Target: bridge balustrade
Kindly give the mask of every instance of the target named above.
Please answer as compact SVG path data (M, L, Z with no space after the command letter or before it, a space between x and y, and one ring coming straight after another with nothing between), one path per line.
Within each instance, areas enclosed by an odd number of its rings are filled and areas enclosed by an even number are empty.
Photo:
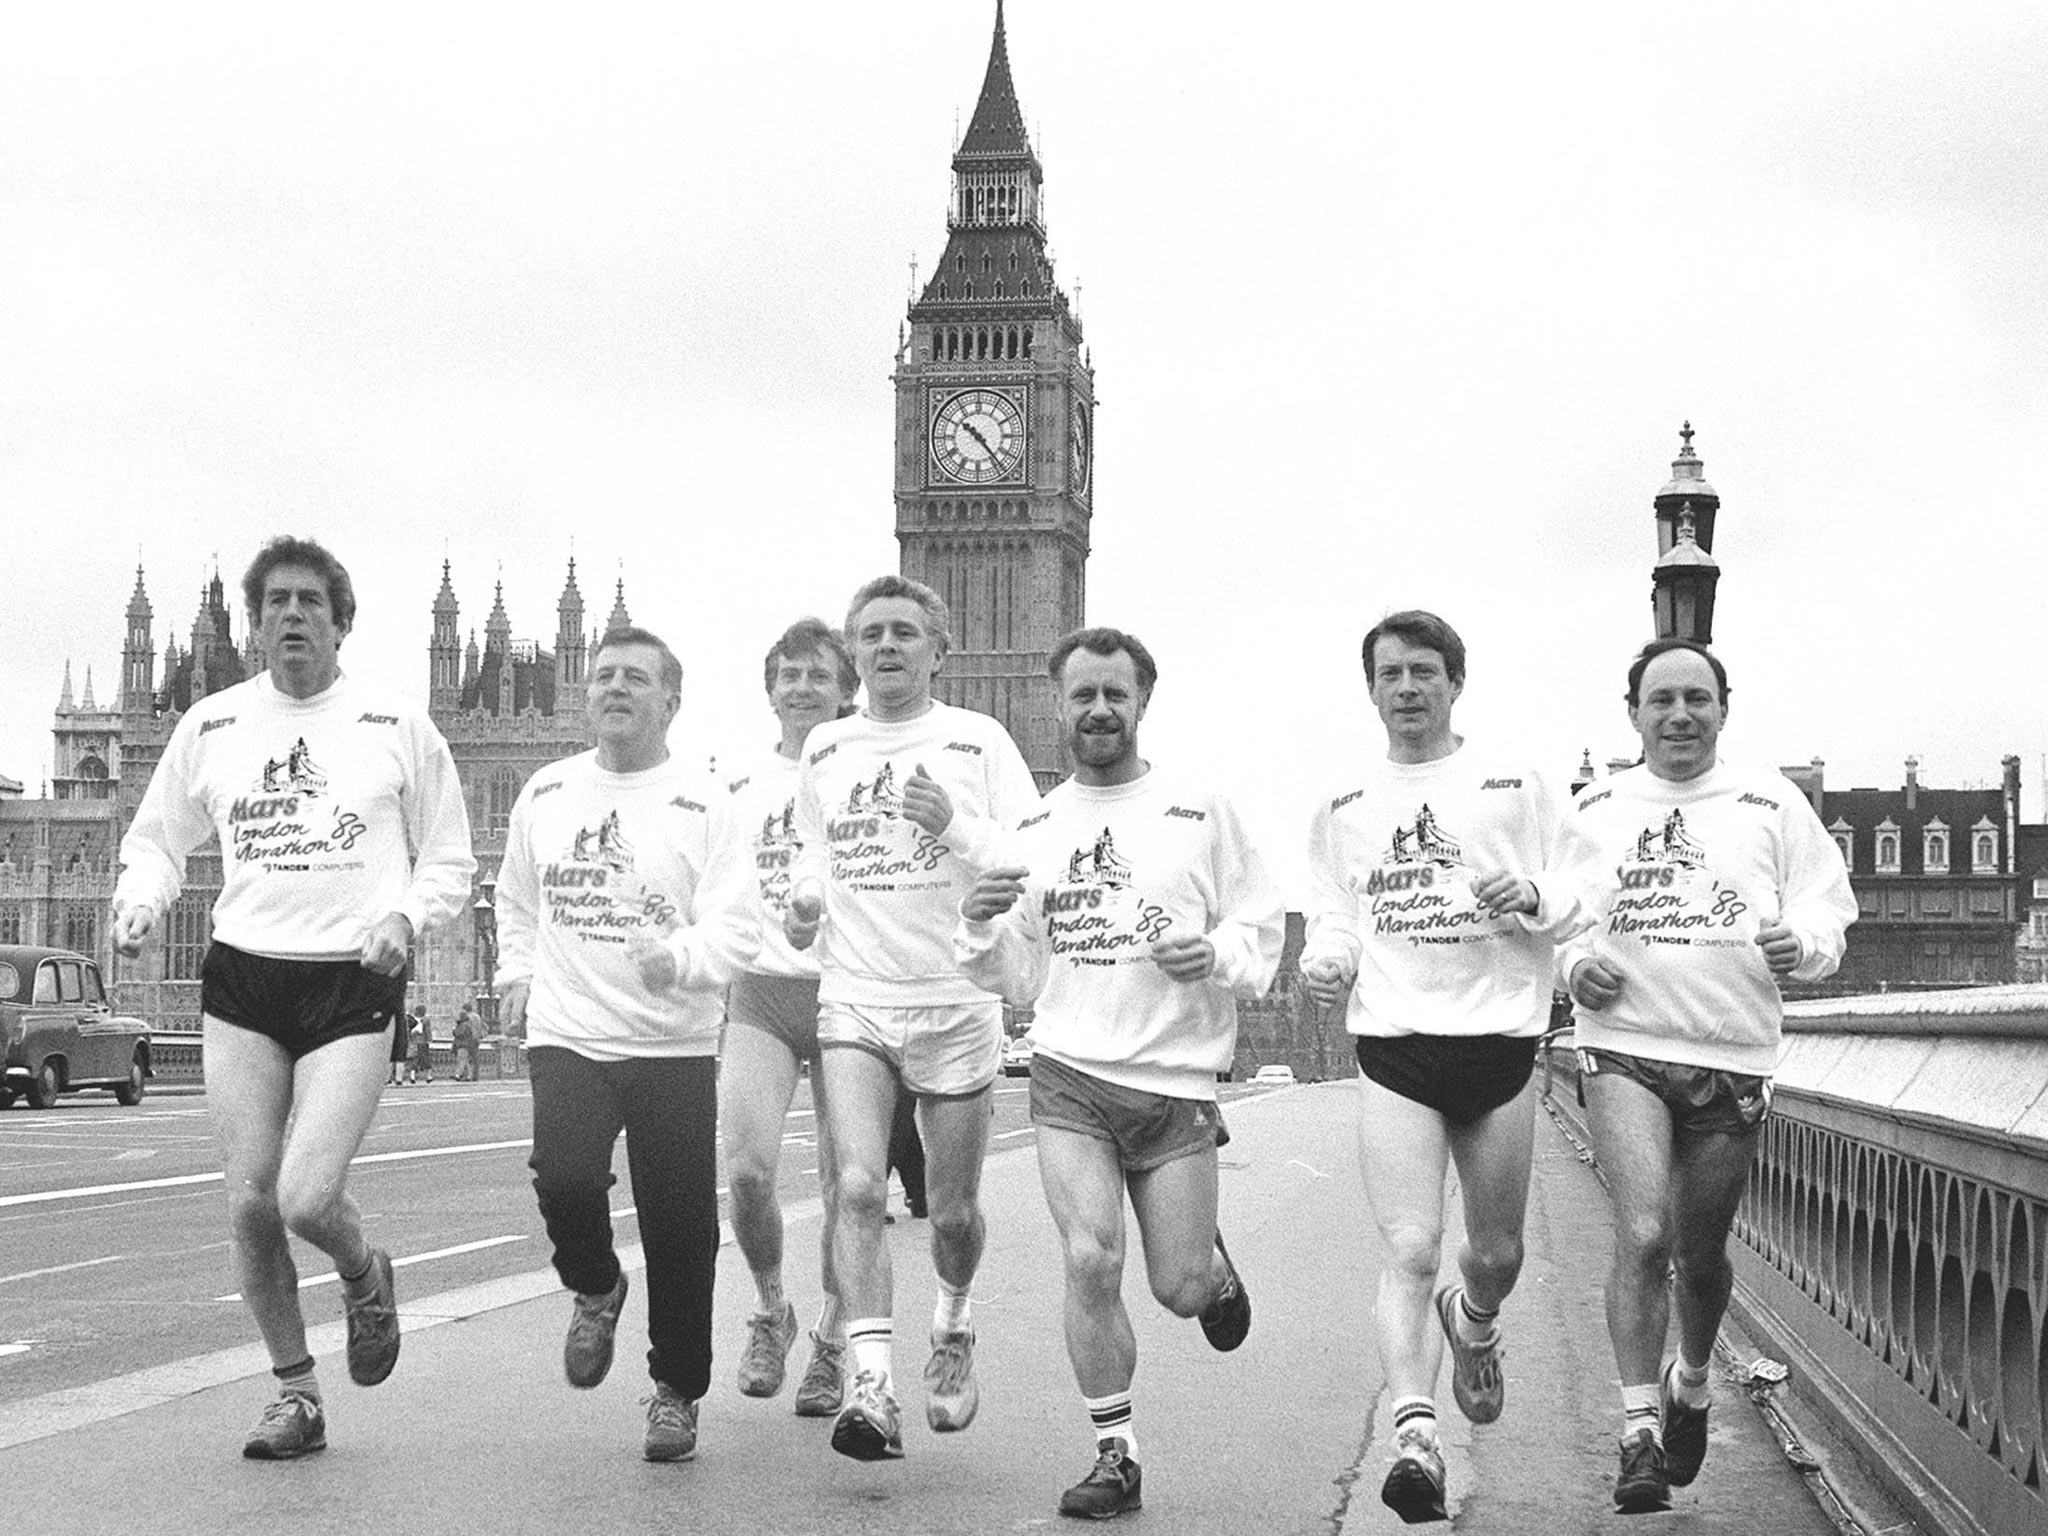
M1784 1343L1803 1395L1869 1449L1869 1461L1939 1530L1965 1533L2047 1532L2048 1424L2048 985L1836 999L1790 1004L1773 1109L1735 1228L1738 1304L1763 1333Z

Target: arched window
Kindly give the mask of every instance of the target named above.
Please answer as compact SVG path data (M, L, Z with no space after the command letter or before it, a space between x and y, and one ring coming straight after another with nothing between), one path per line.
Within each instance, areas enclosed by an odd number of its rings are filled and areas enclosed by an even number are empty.
M1889 818L1878 828L1876 840L1876 869L1882 873L1898 873L1900 869L1900 842L1896 825Z

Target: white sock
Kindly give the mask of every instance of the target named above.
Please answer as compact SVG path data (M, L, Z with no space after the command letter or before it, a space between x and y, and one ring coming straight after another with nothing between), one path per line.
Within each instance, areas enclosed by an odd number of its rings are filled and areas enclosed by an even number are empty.
M935 1306L933 1324L934 1331L952 1333L969 1331L971 1327L971 1300L966 1290L957 1291L940 1280L940 1292Z
M864 1372L874 1374L886 1387L892 1379L893 1318L854 1319L847 1325L847 1337L854 1356L856 1374Z
M1126 1390L1097 1398L1084 1398L1084 1404L1088 1408L1099 1454L1112 1440L1122 1440L1126 1459L1137 1461L1137 1445L1132 1420L1133 1409L1131 1391Z

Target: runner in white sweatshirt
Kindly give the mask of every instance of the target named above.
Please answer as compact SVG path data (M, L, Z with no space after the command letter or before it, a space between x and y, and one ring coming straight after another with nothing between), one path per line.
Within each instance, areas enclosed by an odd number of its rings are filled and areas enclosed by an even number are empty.
M883 1233L890 1131L899 1084L916 1094L927 1163L932 1252L939 1287L926 1380L928 1424L942 1432L967 1428L978 1406L968 1292L986 1237L977 1194L1002 1035L1000 999L959 975L950 942L959 902L988 863L998 832L1017 821L1038 796L1017 748L993 718L934 701L931 682L948 646L949 615L942 600L924 585L891 574L866 583L850 603L846 632L868 700L862 713L813 728L800 767L794 820L802 850L784 930L795 948L818 944L821 969L819 1031L828 1123L839 1165L839 1211L835 1263L857 1375L831 1435L835 1451L864 1461L901 1457L900 1417L891 1374L893 1285Z
M803 1417L836 1416L844 1397L845 1326L833 1264L837 1220L836 1181L819 1064L818 1021L819 968L816 953L791 948L782 930L800 845L794 824L799 758L812 728L852 710L859 683L850 652L838 632L814 617L791 624L766 655L763 680L780 728L779 739L731 787L736 823L754 864L759 953L730 986L721 1070L722 1129L734 1236L753 1274L758 1297L738 1366L738 1385L744 1395L770 1397L779 1392L800 1323L783 1284L784 1223L776 1189L786 1120L804 1062L812 1064L811 1089L824 1216L821 1226L822 1305L812 1335L812 1358L795 1394L794 1411Z
M354 624L355 600L347 570L316 542L282 537L265 546L243 577L243 595L267 671L196 703L180 720L122 845L111 938L119 954L136 956L182 889L187 856L216 834L223 858L223 886L200 979L205 1074L229 1199L233 1254L241 1292L255 1316L281 1387L243 1448L252 1459L289 1459L325 1448L324 1410L307 1343L289 1234L295 1233L330 1256L344 1285L350 1376L361 1385L380 1383L394 1367L401 1342L389 1254L368 1244L345 1180L384 1087L394 1020L402 1030L408 944L467 905L474 864L461 790L447 745L421 709L402 697L343 677L337 651Z
M1702 645L1662 639L1645 648L1629 671L1627 701L1643 743L1644 763L1582 793L1567 820L1561 847L1564 869L1591 924L1559 957L1577 1007L1576 1035L1591 1127L1615 1214L1614 1260L1606 1290L1608 1320L1622 1383L1624 1424L1615 1504L1626 1513L1667 1507L1670 1486L1692 1483L1706 1451L1710 1353L1733 1281L1725 1243L1768 1109L1782 1016L1776 978L1819 980L1836 970L1856 907L1838 850L1797 788L1780 774L1722 763L1716 746L1729 699L1725 669ZM1671 1312L1678 1324L1678 1356L1660 1366Z
M1434 614L1413 610L1389 615L1368 633L1362 649L1371 695L1387 732L1387 759L1366 765L1317 808L1310 840L1313 908L1302 963L1303 988L1324 1008L1345 999L1361 1072L1360 1161L1364 1187L1389 1259L1379 1281L1375 1330L1392 1397L1393 1460L1381 1498L1409 1523L1445 1518L1443 1463L1438 1445L1434 1393L1445 1343L1451 1347L1455 1401L1475 1424L1497 1419L1505 1401L1497 1314L1519 1276L1532 1151L1533 1098L1526 1089L1552 997L1552 929L1565 912L1545 880L1560 811L1543 775L1524 761L1463 742L1450 717L1465 680L1465 646L1451 626ZM1456 1164L1466 1238L1457 1255L1460 1283L1438 1287L1447 1164Z
M1135 636L1095 627L1066 636L1049 657L1076 771L1021 825L963 903L953 949L963 974L1023 1007L1035 1004L1031 1097L1043 1183L1064 1251L1066 1344L1095 1436L1095 1467L1059 1501L1062 1515L1107 1518L1142 1507L1132 1400L1137 1345L1121 1294L1126 1190L1136 1213L1153 1295L1179 1317L1197 1316L1214 1347L1234 1350L1250 1328L1250 1301L1217 1232L1217 1078L1235 1054L1237 999L1261 997L1272 983L1284 937L1283 901L1227 798L1159 773L1138 754L1138 731L1157 677L1155 661Z
M563 1359L572 1386L594 1388L608 1372L628 1282L615 1252L609 1192L614 1145L623 1129L646 1268L652 1380L643 1450L650 1461L678 1461L695 1454L699 1402L709 1382L714 1268L720 1241L716 1179L717 1062L724 987L759 943L750 912L751 880L722 785L671 755L666 736L680 704L682 666L658 636L631 626L609 631L591 661L587 698L595 750L537 770L514 805L498 887L500 958L497 980L507 1026L526 1025L533 1106L531 1169L558 1276L574 1295Z

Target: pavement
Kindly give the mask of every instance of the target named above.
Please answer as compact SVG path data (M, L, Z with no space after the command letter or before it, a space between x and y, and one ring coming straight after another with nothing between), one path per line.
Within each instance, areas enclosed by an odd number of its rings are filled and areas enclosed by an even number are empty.
M564 1385L559 1352L570 1305L547 1270L399 1302L407 1336L396 1374L374 1390L348 1383L331 1291L308 1296L327 1405L329 1450L293 1463L245 1462L239 1446L270 1393L266 1360L255 1344L0 1407L5 1529L30 1536L399 1531L412 1535L688 1530L774 1536L1010 1532L1061 1529L1055 1501L1092 1463L1092 1438L1060 1341L1060 1258L1029 1146L991 1153L983 1181L990 1240L975 1292L982 1411L969 1432L939 1437L924 1428L920 1374L932 1283L925 1224L900 1216L889 1232L898 1288L897 1378L904 1401L906 1460L860 1465L828 1450L829 1422L794 1418L789 1401L807 1344L792 1353L791 1385L771 1401L741 1398L731 1376L753 1292L735 1248L721 1251L715 1338L720 1352L693 1462L657 1466L641 1460L645 1288L633 1290L611 1378L588 1393ZM1122 1524L1188 1536L1316 1536L1406 1530L1379 1502L1389 1410L1369 1327L1380 1248L1367 1220L1354 1161L1355 1094L1348 1083L1308 1084L1232 1103L1222 1166L1222 1224L1253 1301L1254 1325L1244 1348L1224 1356L1149 1299L1134 1241L1124 1283L1141 1350L1135 1392L1146 1507ZM1505 1311L1507 1412L1494 1426L1468 1426L1439 1387L1454 1531L1469 1533L1714 1532L1833 1536L1837 1531L1765 1420L1731 1381L1718 1383L1707 1468L1666 1515L1619 1517L1610 1508L1620 1410L1601 1306L1609 1244L1604 1194L1573 1143L1539 1112L1525 1275ZM791 1293L807 1323L815 1308L816 1200L788 1211Z

